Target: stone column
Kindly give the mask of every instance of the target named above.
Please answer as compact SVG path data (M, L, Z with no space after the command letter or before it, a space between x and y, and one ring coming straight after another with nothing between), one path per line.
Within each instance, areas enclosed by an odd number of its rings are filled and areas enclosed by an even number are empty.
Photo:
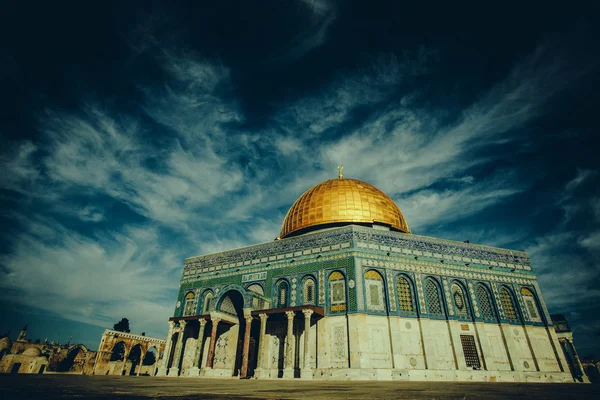
M290 379L294 377L293 364L294 366L293 351L293 323L295 312L291 311L286 311L287 323L287 330L285 346L284 373L284 378L290 378Z
M579 369L581 374L581 378L584 382L589 383L589 379L587 376L583 366L581 362L577 352L574 346L572 338L567 338L567 341L572 351L574 356L574 360Z
M125 348L124 359L123 358L123 363L121 371L122 372L118 375L122 376L125 370L127 359L129 352L128 353L127 348Z
M203 345L204 333L207 320L203 319L199 319L199 327L198 338L196 342L196 349L195 349L193 365L188 371L188 376L198 376L200 370L199 365L200 367L200 358Z
M162 354L160 351L160 345L156 345L156 350L157 348L156 355L156 359L154 364L153 365L152 372L151 376L156 376L158 375L158 371L160 367L159 365L160 355L163 354L163 359L164 357L164 351Z
M179 365L182 354L183 346L183 340L185 332L186 322L185 320L180 320L180 330L177 342L175 349L172 366L169 370L168 376L178 376L179 370Z
M312 370L310 364L310 322L313 311L312 309L305 309L301 311L303 312L305 321L304 326L304 344L303 367L301 373L301 378L306 379L312 379Z
M261 323L260 327L259 350L259 355L258 364L260 368L268 368L267 362L266 351L266 342L265 344L266 336L266 326L268 315L264 313L259 314L260 322Z
M250 315L245 315L245 321L246 325L245 326L244 338L242 358L242 365L240 377L242 378L246 378L248 373L249 345L250 339L251 325L254 318Z
M144 354L141 350L140 352L140 358L138 367L137 376L140 376L140 374L144 358L145 352Z
M168 321L169 329L167 339L165 345L165 349L163 352L163 356L162 365L158 366L157 376L166 376L167 374L169 357L170 355L170 350L172 342L172 338L175 322L173 321Z
M214 361L214 355L216 342L216 338L218 323L219 323L221 319L219 318L211 318L212 324L212 328L210 340L209 349L207 360L206 367L212 369Z

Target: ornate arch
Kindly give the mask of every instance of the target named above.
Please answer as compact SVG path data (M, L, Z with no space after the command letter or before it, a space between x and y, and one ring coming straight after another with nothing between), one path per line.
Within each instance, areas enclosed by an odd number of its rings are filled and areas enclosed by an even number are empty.
M386 313L388 312L386 296L386 284L384 276L382 273L375 269L368 269L364 274L364 287L367 311L379 313Z
M182 316L188 316L195 315L197 298L196 299L196 294L194 291L190 290L184 295L182 300L183 304L183 307Z
M523 323L523 320L520 311L518 302L514 292L510 286L504 285L500 285L499 292L500 300L502 304L502 308L504 311L505 319L514 322Z
M541 310L540 303L539 299L534 288L529 286L522 286L520 291L525 307L530 319L530 321L540 323L546 322Z
M308 274L303 276L301 281L302 285L301 287L302 293L301 297L303 305L313 305L316 303L317 287L317 281L316 277L311 274Z
M329 312L344 312L347 310L346 279L344 273L338 270L335 270L330 273L328 277L328 286Z
M429 317L440 318L447 318L447 314L445 306L441 282L433 276L426 276L424 282L424 293L427 313Z
M214 293L212 289L205 289L202 293L200 299L201 297L201 301L198 301L199 311L198 309L198 314L202 315L203 314L208 314L215 307L212 307L214 302ZM201 306L201 310L200 312L200 308Z
M243 307L250 307L251 301L252 296L248 294L246 290L241 286L237 284L229 284L224 287L219 289L218 297L214 304L215 304L215 310L218 310L221 304L224 299L225 294L230 291L235 291L239 292L243 299Z
M456 318L471 321L473 320L473 316L472 303L469 298L468 292L464 283L456 279L452 279L450 283L452 304Z
M248 284L245 289L248 292L252 292L260 295L264 297L265 293L263 285L257 282L253 282L249 284Z
M498 311L495 304L493 300L493 296L491 288L483 282L477 282L475 293L476 291L477 302L479 306L481 318L486 321L490 321L498 322Z
M280 278L275 282L274 299L274 303L276 306L276 308L285 308L289 306L290 302L290 296L291 286L287 278Z

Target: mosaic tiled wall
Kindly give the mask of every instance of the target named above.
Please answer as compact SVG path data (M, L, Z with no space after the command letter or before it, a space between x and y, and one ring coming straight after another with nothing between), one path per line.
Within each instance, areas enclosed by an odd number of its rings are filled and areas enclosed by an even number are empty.
M308 274L314 277L316 285L315 303L328 309L328 276L334 270L341 270L345 276L345 287L347 295L347 312L363 312L365 303L363 273L370 268L376 269L384 277L387 312L398 313L395 280L399 273L404 273L411 278L418 315L428 316L424 292L423 280L429 276L435 276L440 283L441 293L449 318L456 318L451 288L453 280L458 279L464 289L465 299L475 320L480 320L481 316L474 290L478 282L485 282L491 289L500 319L506 323L506 316L498 299L497 284L502 283L511 286L515 295L516 306L523 310L524 323L531 323L518 288L525 285L532 288L539 300L540 312L550 321L549 316L526 253L521 252L392 232L383 232L363 227L350 226L319 232L274 242L186 260L178 301L181 305L183 297L189 289L215 289L215 300L219 297L218 292L228 285L247 286L252 283L259 283L264 289L264 297L253 293L247 306L252 306L252 296L272 303L275 295L274 285L279 278L287 279L290 286L289 306L302 304L302 278ZM174 315L179 315L184 307L178 307Z
M220 253L190 258L186 260L182 277L182 284L195 280L202 274L221 271L235 271L245 267L263 265L276 262L295 260L312 255L329 253L350 248L385 251L393 254L438 259L450 262L461 262L484 268L490 267L499 269L531 271L530 261L526 253L522 252L464 243L395 232L383 232L359 226L348 226L330 230L326 232L316 232L272 242Z

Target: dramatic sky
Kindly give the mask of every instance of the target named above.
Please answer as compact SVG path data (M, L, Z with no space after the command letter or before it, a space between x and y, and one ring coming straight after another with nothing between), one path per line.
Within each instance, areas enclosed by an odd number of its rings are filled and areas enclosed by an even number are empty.
M572 325L580 354L600 356L598 345L600 326L600 178L598 123L600 104L599 10L593 5L493 6L466 9L410 6L396 1L218 1L208 2L4 2L0 7L0 333L12 330L11 337L29 322L29 338L79 342L96 349L102 331L124 317L130 318L132 331L165 338L184 258L274 240L287 209L304 190L337 174L336 165L344 164L344 175L377 185L398 203L414 233L528 251L551 313L564 313Z

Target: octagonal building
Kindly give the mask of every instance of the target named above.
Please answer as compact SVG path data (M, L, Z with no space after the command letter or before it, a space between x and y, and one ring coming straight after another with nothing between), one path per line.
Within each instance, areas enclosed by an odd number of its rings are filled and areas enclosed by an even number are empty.
M223 252L185 259L174 316L170 318L167 346L157 375L177 376L306 379L442 380L534 382L572 382L571 377L528 256L524 252L414 235L396 203L380 190L365 182L341 177L323 182L309 189L292 205L283 222L280 236L276 241Z

